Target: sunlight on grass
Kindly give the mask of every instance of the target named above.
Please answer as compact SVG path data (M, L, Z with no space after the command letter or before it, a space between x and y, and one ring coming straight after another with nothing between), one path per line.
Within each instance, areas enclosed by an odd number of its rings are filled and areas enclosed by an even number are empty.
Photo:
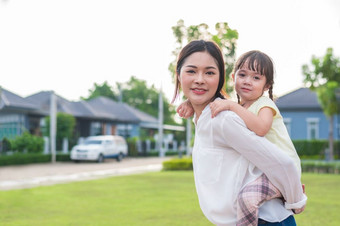
M117 177L50 186L19 190L5 191L0 191L0 219L1 225L149 225L203 225L211 225L203 215L199 207L195 189L192 171L182 171L178 172L160 172ZM309 199L305 212L296 216L297 225L302 226L320 225L324 226L340 225L340 188L340 176L323 174L303 174L302 182L306 184L307 195Z

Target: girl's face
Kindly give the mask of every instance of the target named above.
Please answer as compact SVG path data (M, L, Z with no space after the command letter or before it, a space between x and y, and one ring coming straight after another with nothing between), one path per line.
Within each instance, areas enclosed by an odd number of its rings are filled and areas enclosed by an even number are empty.
M233 75L233 78L235 83L235 87L236 93L240 96L241 100L241 104L249 104L248 106L254 102L260 97L263 95L264 91L268 90L268 85L266 85L266 77L254 71L248 69L247 65L243 65L243 67L236 71L235 75Z
M216 93L219 82L219 73L218 66L213 57L207 52L196 52L187 57L178 75L178 78L182 88L184 94L190 101L196 113L203 110L207 104L209 104L212 99Z

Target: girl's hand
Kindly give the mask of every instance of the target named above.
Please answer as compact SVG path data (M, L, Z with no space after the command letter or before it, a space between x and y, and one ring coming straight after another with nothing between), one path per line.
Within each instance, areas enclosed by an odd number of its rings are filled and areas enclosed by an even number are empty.
M213 118L220 112L226 110L230 110L232 104L234 104L236 103L230 100L222 99L217 99L215 100L208 105L210 105L211 113L212 118Z
M194 110L191 104L187 99L186 101L181 104L180 105L177 109L176 111L179 115L181 117L186 119L192 116L193 116L194 112Z

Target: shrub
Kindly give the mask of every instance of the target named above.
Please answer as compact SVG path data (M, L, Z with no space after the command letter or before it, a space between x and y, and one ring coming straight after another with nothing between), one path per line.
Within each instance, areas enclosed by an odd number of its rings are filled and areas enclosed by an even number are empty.
M30 153L40 153L43 151L44 141L42 137L34 136L29 133L30 132L25 131L22 135L15 138L11 141L11 146L14 151L24 152L25 150Z
M163 170L191 170L193 169L192 160L191 158L173 158L175 159L168 160L163 162Z
M9 139L5 137L4 137L2 141L2 147L1 145L2 150L0 152L6 152L11 150L11 143Z
M138 152L136 143L138 139L137 137L131 137L133 138L129 138L127 139L128 149L128 155L131 156L138 156Z
M332 162L322 161L304 160L300 162L302 163L301 164L302 172L324 173L340 174L340 162L338 161L330 161Z
M16 165L20 165L36 163L44 163L51 162L51 154L35 153L16 153L12 155L4 155L0 156L0 166ZM69 154L57 154L56 156L56 160L59 161L71 161L70 158Z
M305 159L324 159L325 157L325 149L328 148L328 144L329 144L328 140L293 140L293 143L300 158ZM340 141L335 141L334 144L334 157L337 158L339 153Z

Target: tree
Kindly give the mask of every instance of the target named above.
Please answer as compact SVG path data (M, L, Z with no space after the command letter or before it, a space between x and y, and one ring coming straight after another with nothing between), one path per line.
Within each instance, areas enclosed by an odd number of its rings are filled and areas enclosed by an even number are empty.
M103 83L103 85L94 84L94 89L90 91L90 97L81 99L88 100L101 96L105 96L110 98L116 101L121 101L131 106L155 117L158 117L158 99L160 91L156 89L153 84L150 88L147 84L145 80L139 79L132 75L130 79L127 83L120 83L116 82L115 86L111 86L106 82ZM175 113L175 108L170 106L169 108L164 108L164 124L175 124L173 117ZM163 92L163 102L164 106L169 106L169 101L165 97Z
M140 80L133 76L132 76L128 82L124 84L120 84L122 91L122 98L123 102L155 117L158 117L158 104L159 92L154 86L148 87L145 80ZM173 115L174 117L175 112L174 108L169 105L169 101L165 97L163 93L163 106L170 106L169 108L164 108L164 124L174 124Z
M302 66L303 73L305 76L304 82L306 86L317 93L318 100L325 114L329 120L329 148L330 160L334 160L333 153L334 153L333 146L334 141L333 134L334 115L336 115L339 111L339 107L336 100L335 91L339 88L340 80L340 59L333 56L333 48L328 48L325 56L320 58L313 56L311 61L312 69L306 64Z
M67 138L69 140L73 138L73 134L76 121L74 117L74 116L71 115L66 113L59 112L58 114L57 112L57 130L56 134L57 146L60 150L61 149L63 138ZM50 126L50 118L48 115L45 119L46 125L45 135L48 136L49 136Z
M237 30L234 30L229 27L228 23L224 22L216 23L215 28L217 34L212 34L208 31L209 27L208 25L203 23L198 25L192 25L186 28L183 20L178 20L177 25L172 27L173 33L175 37L176 41L176 47L172 54L176 58L170 63L168 68L173 76L175 82L175 76L176 60L179 53L183 46L187 43L193 40L201 39L206 40L213 40L221 49L223 53L225 62L226 82L228 84L235 60L236 43L238 38L238 34ZM233 88L231 85L226 87L227 93L231 92Z
M88 100L96 98L100 96L104 96L114 100L117 100L117 96L113 90L113 88L109 85L107 81L106 81L101 85L94 83L94 88L89 90L89 97L87 98L82 97L83 100Z

